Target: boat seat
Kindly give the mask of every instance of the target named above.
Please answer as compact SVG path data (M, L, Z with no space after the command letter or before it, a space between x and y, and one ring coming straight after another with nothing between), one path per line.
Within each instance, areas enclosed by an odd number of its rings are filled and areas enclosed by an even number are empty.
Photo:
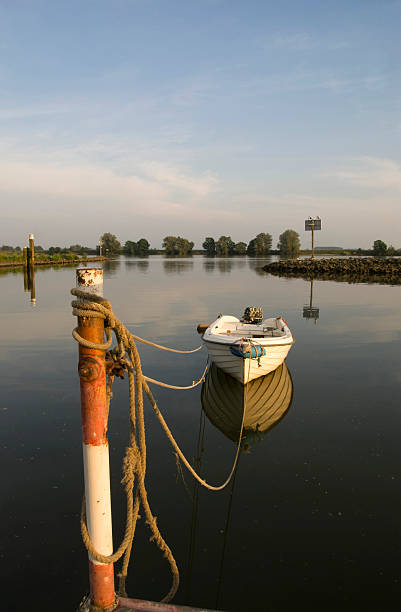
M237 323L235 322L226 322L228 323L224 323L221 325L221 329L228 330L226 329L230 329L232 331L237 329Z

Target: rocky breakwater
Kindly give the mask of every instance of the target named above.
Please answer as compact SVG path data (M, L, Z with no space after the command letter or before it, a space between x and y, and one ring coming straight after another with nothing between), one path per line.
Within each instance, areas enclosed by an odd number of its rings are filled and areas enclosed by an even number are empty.
M308 279L315 278L325 280L331 280L342 281L351 283L360 282L376 282L386 284L401 284L401 258L371 258L355 257L353 258L334 258L289 260L282 260L270 263L263 267L264 271L278 276L297 277Z

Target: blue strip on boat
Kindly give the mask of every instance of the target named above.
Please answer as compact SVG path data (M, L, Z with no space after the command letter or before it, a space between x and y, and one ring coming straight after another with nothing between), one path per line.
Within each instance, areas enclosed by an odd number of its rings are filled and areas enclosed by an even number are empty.
M256 345L258 346L252 346L250 351L243 351L233 346L230 346L230 350L232 354L241 357L245 359L246 358L256 359L266 354L266 352L264 348L260 346Z

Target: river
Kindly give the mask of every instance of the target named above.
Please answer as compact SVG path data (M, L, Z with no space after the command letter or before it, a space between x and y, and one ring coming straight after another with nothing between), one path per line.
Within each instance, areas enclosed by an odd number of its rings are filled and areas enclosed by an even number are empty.
M174 553L182 577L175 603L233 611L343 610L382 610L397 607L401 594L399 571L401 561L400 528L401 505L400 486L401 287L372 284L352 284L315 280L312 289L310 281L274 277L260 272L266 260L245 258L219 259L202 258L174 259L153 256L148 259L125 258L104 263L104 291L118 317L138 335L167 346L189 349L201 344L196 325L212 321L218 313L241 315L246 306L263 306L265 316L284 315L296 339L286 361L293 391L291 403L272 428L254 437L241 455L234 481L220 494L196 488L188 472L178 473L175 456L153 413L147 406L146 421L148 451L147 482L150 503L163 535ZM88 588L87 557L80 537L79 514L83 486L77 346L70 333L75 324L70 307L70 288L76 285L74 267L36 269L34 303L25 288L22 271L0 272L1 384L0 409L0 441L3 490L1 498L1 556L4 610L40 609L72 612ZM158 404L185 454L200 467L205 478L216 485L230 472L237 444L202 410L200 386L190 391L176 391L153 387ZM143 518L139 523L128 589L130 596L157 601L170 589L169 566L155 547ZM127 381L116 380L110 416L110 440L114 542L118 544L123 532L125 504L120 485L121 461L128 438ZM175 355L139 345L144 374L177 385L187 385L200 376L207 358L206 349L190 355Z

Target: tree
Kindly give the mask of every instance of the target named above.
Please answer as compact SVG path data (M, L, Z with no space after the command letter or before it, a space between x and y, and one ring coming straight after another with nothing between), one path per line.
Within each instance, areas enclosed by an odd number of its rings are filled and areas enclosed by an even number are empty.
M149 243L146 239L142 238L137 242L127 240L125 243L123 249L124 254L131 255L139 256L140 257L144 257L149 255Z
M390 256L394 256L396 252L396 250L393 245L390 245L387 249L387 255Z
M235 244L232 240L230 236L221 236L216 244L216 251L218 256L222 256L226 257L234 254Z
M300 243L299 234L293 230L288 229L279 236L279 241L277 247L280 251L280 255L285 257L294 258L298 256L300 251Z
M136 243L133 241L129 241L129 240L125 242L123 249L124 254L129 255L135 255L136 247Z
M61 252L61 247L58 247L50 246L48 250L48 254L51 256L52 256Z
M235 251L234 251L236 255L245 255L247 251L247 247L246 243L242 242L239 242L235 244Z
M108 255L118 254L121 250L121 245L116 236L108 232L109 233L105 233L101 236L102 248L102 253Z
M248 255L263 256L267 256L270 252L272 244L272 236L267 233L259 233L255 238L251 240L248 246L247 251Z
M81 254L88 251L91 248L77 244L75 245L70 245L69 249L68 249L70 252L77 253ZM34 248L37 250L37 247Z
M142 238L136 243L136 252L135 254L140 257L144 257L149 255L149 248L150 244L149 243L146 239Z
M207 256L211 257L216 255L216 245L215 240L211 237L206 237L204 243L203 241L202 247L205 249Z
M166 255L173 255L186 256L192 251L194 244L193 242L179 236L178 237L172 236L168 236L163 239L162 247L165 249Z
M373 244L373 251L374 255L379 256L385 256L387 251L387 245L381 240L375 240Z
M176 245L177 255L181 256L185 256L189 254L192 250L195 243L184 238L178 236L176 241Z
M166 255L175 255L176 253L176 237L170 236L168 236L163 239L162 248L164 248L166 253Z

